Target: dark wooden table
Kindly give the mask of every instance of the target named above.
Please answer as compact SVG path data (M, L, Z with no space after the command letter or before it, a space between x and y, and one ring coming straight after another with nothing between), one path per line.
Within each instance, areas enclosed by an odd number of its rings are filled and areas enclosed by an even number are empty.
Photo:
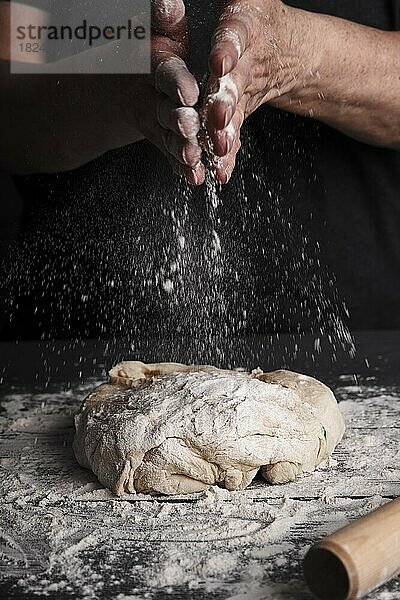
M73 416L87 392L98 382L116 359L127 358L189 360L190 344L175 351L152 344L134 346L89 342L0 344L0 374L1 384L0 441L1 498L0 511L0 598L93 598L118 600L180 598L250 600L312 599L302 579L301 560L312 542L400 494L400 332L372 332L356 335L357 354L354 359L341 352L333 363L331 351L316 353L313 338L249 339L232 342L224 364L252 368L259 365L266 370L284 366L316 376L332 386L340 403L347 423L346 433L331 462L311 476L283 486L270 486L258 479L245 491L229 493L218 488L197 496L115 498L87 471L77 466L72 453ZM377 600L400 599L400 581L396 578L368 597Z

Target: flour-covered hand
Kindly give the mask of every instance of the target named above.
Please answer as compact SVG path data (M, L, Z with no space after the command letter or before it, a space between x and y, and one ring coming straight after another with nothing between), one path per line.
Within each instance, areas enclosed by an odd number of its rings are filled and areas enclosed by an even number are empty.
M183 175L193 184L200 184L204 179L204 167L201 162L201 151L197 138L200 117L194 108L200 93L195 79L185 64L188 42L183 0L153 0L151 38L144 43L141 51L151 53L151 73L139 74L134 72L138 49L128 41L114 40L65 59L41 65L40 78L35 73L18 76L11 74L9 65L0 51L0 103L0 115L6 115L1 123L0 164L14 173L55 172L74 169L111 150L147 139L165 155L175 171ZM0 38L9 36L10 9L6 2L0 5L0 32ZM114 74L116 55L118 59L132 65L133 73ZM102 70L94 76L71 75L78 71L92 73L93 65L102 64ZM31 10L29 6L23 6L23 17L29 22Z
M297 63L297 53L292 53L291 42L291 31L293 24L291 9L278 0L232 0L223 3L214 35L209 60L210 75L203 110L208 137L212 151L219 159L214 164L216 177L222 183L227 183L234 168L237 153L240 147L240 132L244 119L256 110L259 106L284 94L291 88Z
M198 113L193 107L198 102L199 90L195 78L189 71L185 62L188 44L184 0L152 0L152 74L150 78L143 77L143 101L135 102L134 113L136 121L144 135L166 155L175 172L184 175L192 184L201 184L204 179L204 167L201 162L201 150L197 138L200 125Z

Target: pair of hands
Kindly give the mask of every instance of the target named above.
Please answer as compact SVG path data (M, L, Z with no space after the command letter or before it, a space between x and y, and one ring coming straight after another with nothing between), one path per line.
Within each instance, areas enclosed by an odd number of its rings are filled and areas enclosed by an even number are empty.
M199 102L199 88L185 61L189 53L184 0L152 0L151 75L123 75L87 77L57 75L58 71L49 71L48 75L10 75L7 62L0 60L0 112L9 116L3 123L5 132L0 141L0 162L16 173L56 172L75 168L110 150L146 138L165 154L175 172L183 176L194 185L203 184L205 177L205 168L202 162L202 148L206 148L212 158L212 168L218 182L227 183L232 173L240 143L240 130L244 119L265 102L272 102L289 88L293 79L291 45L298 47L292 40L293 10L278 0L218 0L221 4L217 25L212 40L209 58L209 77L202 103ZM8 4L0 5L0 32L8 41L0 55L2 60L9 43L10 16ZM88 52L88 61L105 60L115 55L115 49L111 43Z
M209 57L209 76L202 102L199 102L199 89L185 62L190 50L186 27L184 0L153 0L151 46L152 70L150 75L102 75L87 77L59 74L79 72L82 60L89 60L90 65L106 61L122 50L119 43L111 43L64 60L71 62L78 60L73 69L58 70L59 64L48 63L48 74L11 75L9 67L10 27L10 3L0 2L0 108L2 135L0 139L0 165L15 173L54 172L76 168L110 150L147 138L166 155L174 170L199 186L205 179L205 168L201 161L203 146L213 158L212 166L217 180L224 184L231 177L240 143L242 121L264 103L305 116L313 117L361 142L396 149L400 148L399 81L394 75L399 65L399 31L381 31L344 20L287 6L280 0L219 0L220 10ZM121 53L127 61L134 60L132 44L128 44ZM30 7L22 5L24 22L30 22Z
M292 79L290 64L290 48L283 44L288 8L279 0L265 0L260 4L259 0L225 0L222 4L212 41L209 59L209 76L202 104L198 112L199 91L196 81L184 62L189 49L183 0L175 0L164 4L164 0L154 0L153 13L152 60L153 72L148 80L145 90L149 100L137 109L137 118L142 134L159 148L167 157L174 171L183 176L192 184L200 185L205 179L205 168L201 160L201 146L206 147L214 157L212 167L216 180L223 184L229 180L235 165L236 155L240 147L240 132L243 121L263 103L278 97L287 90Z

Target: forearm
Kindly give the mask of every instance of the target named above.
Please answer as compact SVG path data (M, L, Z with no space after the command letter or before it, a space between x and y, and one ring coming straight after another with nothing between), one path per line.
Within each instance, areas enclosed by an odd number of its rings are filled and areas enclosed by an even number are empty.
M269 103L285 110L318 119L354 138L374 145L400 149L400 32L387 32L356 24L342 19L285 7L290 25L288 32L291 36L290 82L279 97L276 93Z
M199 90L195 79L188 69L184 59L187 49L186 25L183 1L156 0L158 9L153 10L151 35L147 37L141 51L144 59L151 58L151 72L147 74L135 73L138 57L138 49L128 41L114 40L55 62L31 63L29 75L11 75L9 71L9 35L10 15L9 4L0 1L0 97L0 126L3 134L0 138L0 164L16 173L53 172L73 169L113 149L146 139L161 151L175 171L197 186L204 181L204 166L201 162L201 149L196 138L200 125L198 115L193 107L198 100ZM21 4L21 22L28 22L32 9ZM115 68L117 57L121 65L130 65L129 73ZM40 24L44 15L36 15Z
M41 65L38 74L10 74L10 4L0 0L0 127L2 134L0 138L0 166L16 173L54 172L76 168L109 150L143 138L132 122L131 116L135 102L135 81L132 77L128 80L118 76L58 75L57 67L62 63L71 63L67 69L64 65L60 72L79 72L84 59L95 62L97 49L93 49L76 57L72 56L56 64L56 71L52 72L53 64ZM43 24L44 12L29 6L22 6L23 16L27 22ZM35 70L35 64L30 64L31 69ZM49 73L44 73L47 65Z
M131 123L121 126L124 112L121 105L117 105L119 81L117 77L82 76L10 75L8 63L3 62L0 68L0 110L2 135L0 139L0 162L3 167L13 172L21 174L40 172L55 172L72 169L80 166L113 148L137 141L143 137L140 133L135 131ZM134 93L131 101L134 105Z

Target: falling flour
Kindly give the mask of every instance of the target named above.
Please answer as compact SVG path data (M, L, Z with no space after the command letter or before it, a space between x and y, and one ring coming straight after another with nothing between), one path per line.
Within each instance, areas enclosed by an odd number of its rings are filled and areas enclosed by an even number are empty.
M346 323L346 310L337 292L334 279L320 261L318 247L313 244L277 190L270 187L268 168L251 133L244 128L238 164L229 187L220 186L208 171L205 185L200 189L192 188L182 180L162 177L148 181L145 205L130 197L128 182L134 169L126 154L116 167L87 171L82 200L53 206L56 215L48 214L53 224L47 228L45 215L38 216L37 230L30 233L11 254L9 263L4 267L4 292L8 298L8 314L18 320L28 298L34 307L32 319L40 335L62 337L88 335L106 337L117 347L121 338L130 343L133 353L138 340L153 339L161 350L158 359L183 359L195 362L205 362L234 367L244 362L245 346L234 356L231 350L235 339L257 332L264 334L266 348L270 345L268 334L272 331L312 332L315 340L314 356L323 353L335 360L339 351L354 353L354 345ZM289 365L298 348L294 341L282 361ZM246 195L249 184L253 188L252 197ZM80 197L71 185L71 195Z

